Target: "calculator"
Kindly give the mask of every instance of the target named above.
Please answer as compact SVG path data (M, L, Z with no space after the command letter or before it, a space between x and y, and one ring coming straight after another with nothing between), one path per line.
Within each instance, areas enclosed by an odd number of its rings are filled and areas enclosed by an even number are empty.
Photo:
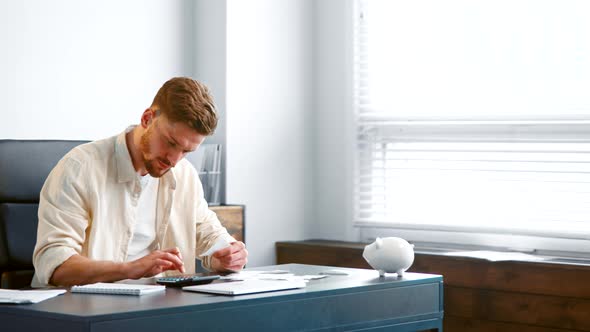
M196 274L194 275L182 275L170 277L161 277L156 279L156 283L167 286L172 287L181 287L193 285L206 284L211 282L220 278L220 275L204 275Z

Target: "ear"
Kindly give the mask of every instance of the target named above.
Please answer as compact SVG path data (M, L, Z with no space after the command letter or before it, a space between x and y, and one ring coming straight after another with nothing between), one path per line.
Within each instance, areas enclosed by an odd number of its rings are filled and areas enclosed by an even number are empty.
M377 237L375 242L376 244L376 248L379 249L382 247L383 243L382 239L378 237Z
M143 128L147 128L151 123L155 117L156 116L156 112L150 108L147 108L143 113L141 119L141 125Z

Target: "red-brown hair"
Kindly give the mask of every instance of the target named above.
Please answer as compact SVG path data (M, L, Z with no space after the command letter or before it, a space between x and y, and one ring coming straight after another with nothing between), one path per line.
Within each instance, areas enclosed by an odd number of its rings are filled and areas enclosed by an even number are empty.
M213 100L207 87L203 84L197 81L187 77L175 77L164 83L157 93L152 103L151 108L166 116L171 122L181 122L196 130L199 133L206 136L213 134L218 121Z

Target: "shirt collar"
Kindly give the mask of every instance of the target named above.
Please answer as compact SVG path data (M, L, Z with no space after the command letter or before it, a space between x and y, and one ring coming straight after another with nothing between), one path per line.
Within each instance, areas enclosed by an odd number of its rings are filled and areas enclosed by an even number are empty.
M126 142L126 134L134 128L134 126L127 127L127 129L117 136L115 146L115 158L117 170L117 179L119 183L127 182L132 181L136 178L136 173L134 169L129 151Z

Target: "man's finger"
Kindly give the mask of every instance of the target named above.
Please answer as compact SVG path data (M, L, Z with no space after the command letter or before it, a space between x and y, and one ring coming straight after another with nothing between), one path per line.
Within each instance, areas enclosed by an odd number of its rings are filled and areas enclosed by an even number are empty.
M164 259L158 258L157 260L156 258L155 264L156 266L164 268L174 266L174 264L173 263L169 261Z
M234 250L235 251L239 251L246 248L244 243L240 241L236 241L231 244L231 246Z
M177 265L183 265L183 263L178 256L167 252L164 252L159 258L165 259L172 262Z
M168 252L164 252L163 251L162 256L160 256L161 259L165 259L171 262L175 265L177 270L178 270L182 273L184 273L184 264L182 260L177 256Z
M245 245L242 241L231 242L230 246L227 247L219 250L214 253L213 254L214 257L219 258L229 255L242 250L245 249Z
M161 259L158 260L165 263L163 263L157 266L160 271L158 273L167 271L172 270L177 270L181 272L182 273L184 273L184 268L181 269L179 268L173 263L167 260Z
M173 248L168 248L161 251L171 253L176 255L180 254L180 249L179 251L178 247L171 247Z
M173 254L177 256L182 260L182 257L181 252L178 247L172 247L174 248L170 248L162 250L162 251L167 252Z
M244 266L246 263L246 257L239 255L232 254L232 255L227 256L220 260L220 261L224 267L237 266L237 265Z
M172 262L162 259L156 259L153 266L152 266L151 270L152 275L153 275L175 268L174 264Z

